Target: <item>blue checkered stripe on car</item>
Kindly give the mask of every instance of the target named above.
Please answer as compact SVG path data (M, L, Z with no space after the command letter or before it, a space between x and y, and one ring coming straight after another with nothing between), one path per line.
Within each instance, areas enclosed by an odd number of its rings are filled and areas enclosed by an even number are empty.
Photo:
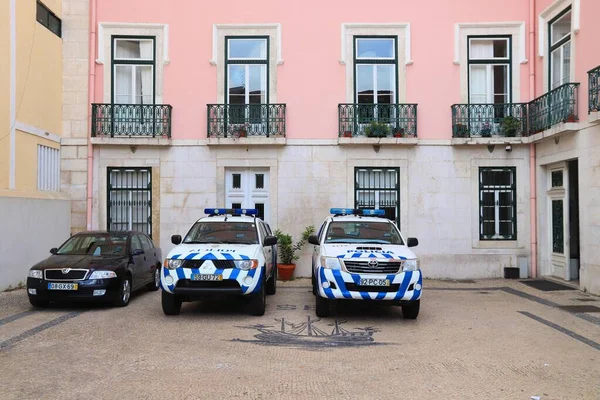
M251 294L259 291L262 284L262 276L266 268L260 265L255 269L247 271L235 268L219 269L214 266L211 262L205 262L201 268L179 268L172 270L162 267L163 271L161 281L161 288L172 294L178 279L191 279L192 274L209 274L222 275L224 280L236 280L240 285L243 294ZM250 259L247 255L236 254L235 258L228 253L211 252L202 255L198 253L191 253L183 257L180 255L174 255L171 259L184 259L188 260L192 259L215 260L227 260L240 259L245 260ZM167 285L163 279L170 275L174 280L173 284ZM250 277L254 279L250 285L246 285L244 281L246 277Z
M318 284L319 292L327 298L336 299L353 299L376 300L416 300L420 299L422 288L422 276L421 271L408 271L398 274L352 274L339 270L320 267L318 269ZM361 278L378 278L389 279L391 284L400 284L398 292L375 292L351 291L347 290L346 283L354 283L358 285ZM326 289L322 287L322 283L326 281L335 283L336 289L330 287ZM412 290L408 290L412 284Z
M368 258L384 258L389 260L394 259L406 260L406 257L398 256L394 256L394 253L390 251L384 252L355 251L350 251L350 249L347 253L336 256L338 258L345 259Z

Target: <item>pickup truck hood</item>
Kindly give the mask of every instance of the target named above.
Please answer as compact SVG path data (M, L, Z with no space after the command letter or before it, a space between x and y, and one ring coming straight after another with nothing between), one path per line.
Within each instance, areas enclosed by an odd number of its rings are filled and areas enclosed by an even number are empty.
M405 245L391 245L369 244L326 244L322 245L321 254L328 257L347 258L361 258L394 259L417 259L416 255Z
M258 257L259 244L251 245L213 244L180 244L171 250L166 258L173 259L229 259L233 260L248 259L253 259Z

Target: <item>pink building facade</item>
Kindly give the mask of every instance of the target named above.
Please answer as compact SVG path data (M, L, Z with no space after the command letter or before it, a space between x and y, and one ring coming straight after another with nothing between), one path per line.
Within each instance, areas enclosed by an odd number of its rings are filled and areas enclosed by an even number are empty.
M505 268L518 268L521 277L548 276L575 281L585 290L600 293L600 240L600 122L598 114L598 27L593 18L600 12L600 3L591 0L425 1L385 1L372 8L356 1L299 3L265 0L250 3L235 0L220 8L196 2L64 0L64 145L62 186L73 198L73 229L137 229L146 231L168 252L171 234L182 234L211 206L257 207L270 226L298 237L307 225L319 226L331 207L383 208L406 235L418 237L421 267L428 278L467 278L503 277ZM310 250L308 245L297 264L296 276L310 275Z

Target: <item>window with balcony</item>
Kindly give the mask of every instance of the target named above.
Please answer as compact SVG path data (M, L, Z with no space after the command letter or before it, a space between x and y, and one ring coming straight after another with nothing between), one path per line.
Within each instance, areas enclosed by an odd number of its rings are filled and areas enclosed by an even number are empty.
M516 167L479 167L479 180L480 240L516 240Z
M549 86L550 90L554 89L571 81L570 71L571 59L571 9L570 7L549 21L549 74L550 82Z
M131 136L170 136L171 120L171 105L155 104L156 59L155 37L132 37L112 36L112 53L111 104L93 104L92 127L92 135Z
M208 105L209 123L209 136L240 138L238 137L283 135L285 131L285 104L269 104L269 36L247 37L226 37L225 39L225 104L214 104Z

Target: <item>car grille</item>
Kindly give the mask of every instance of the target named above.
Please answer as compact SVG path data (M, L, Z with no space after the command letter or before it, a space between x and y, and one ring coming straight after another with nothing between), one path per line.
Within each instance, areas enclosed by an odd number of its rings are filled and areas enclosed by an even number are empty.
M389 286L364 286L358 285L354 283L346 283L346 289L349 291L372 292L396 292L399 290L400 284L392 284Z
M68 273L63 273L63 269L46 269L45 272L45 279L48 280L66 281L79 280L83 280L86 276L89 270L87 269L70 269Z
M378 262L378 266L369 266L369 261L365 261L343 260L347 271L351 273L384 274L395 274L400 271L402 266L402 262Z
M211 260L217 269L230 269L235 268L235 264L233 260ZM200 268L206 260L199 259L195 260L185 260L181 267L186 268L196 269Z

